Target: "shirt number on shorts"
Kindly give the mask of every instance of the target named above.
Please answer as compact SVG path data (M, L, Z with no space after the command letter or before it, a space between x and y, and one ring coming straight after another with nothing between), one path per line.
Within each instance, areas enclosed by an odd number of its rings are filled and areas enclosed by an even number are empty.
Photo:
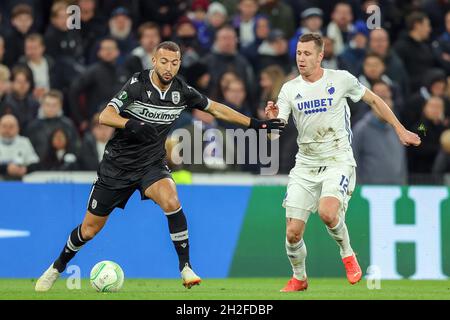
M342 189L343 190L340 190L344 192L345 195L348 191L348 186L349 182L348 178L343 175L342 174L341 182L340 180L340 185Z

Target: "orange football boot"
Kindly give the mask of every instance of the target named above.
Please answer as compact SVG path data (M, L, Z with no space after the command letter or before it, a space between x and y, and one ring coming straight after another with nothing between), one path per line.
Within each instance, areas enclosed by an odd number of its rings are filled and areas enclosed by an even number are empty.
M354 253L352 256L349 256L342 259L343 262L346 270L347 279L352 285L360 281L362 276L362 272L355 255Z
M303 291L307 289L308 287L307 277L305 280L299 280L294 277L292 277L284 288L279 291L282 292L288 292Z

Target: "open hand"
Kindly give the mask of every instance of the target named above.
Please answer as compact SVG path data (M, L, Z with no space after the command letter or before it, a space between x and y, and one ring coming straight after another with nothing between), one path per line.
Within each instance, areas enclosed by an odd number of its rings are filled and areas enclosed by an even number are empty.
M277 105L272 101L268 101L266 106L265 109L265 114L268 119L273 119L277 118L279 113L279 109Z

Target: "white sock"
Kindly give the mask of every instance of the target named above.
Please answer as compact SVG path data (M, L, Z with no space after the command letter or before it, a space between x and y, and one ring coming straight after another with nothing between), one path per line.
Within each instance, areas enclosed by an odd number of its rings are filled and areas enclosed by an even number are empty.
M290 244L286 239L286 249L287 255L291 264L295 279L302 280L306 279L305 262L307 254L306 246L302 238L298 243Z
M353 255L353 251L350 244L350 241L347 227L344 220L340 218L339 221L335 227L331 228L327 227L327 231L336 242L340 249L340 254L342 258L344 258Z

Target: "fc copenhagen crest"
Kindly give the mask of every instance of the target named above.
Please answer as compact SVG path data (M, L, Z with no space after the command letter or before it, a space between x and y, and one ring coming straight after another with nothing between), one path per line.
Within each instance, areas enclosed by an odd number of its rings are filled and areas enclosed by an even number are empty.
M329 95L333 95L335 92L335 88L332 83L328 83L326 87L326 90Z
M180 101L180 92L176 91L172 92L172 101L174 104L178 104Z

